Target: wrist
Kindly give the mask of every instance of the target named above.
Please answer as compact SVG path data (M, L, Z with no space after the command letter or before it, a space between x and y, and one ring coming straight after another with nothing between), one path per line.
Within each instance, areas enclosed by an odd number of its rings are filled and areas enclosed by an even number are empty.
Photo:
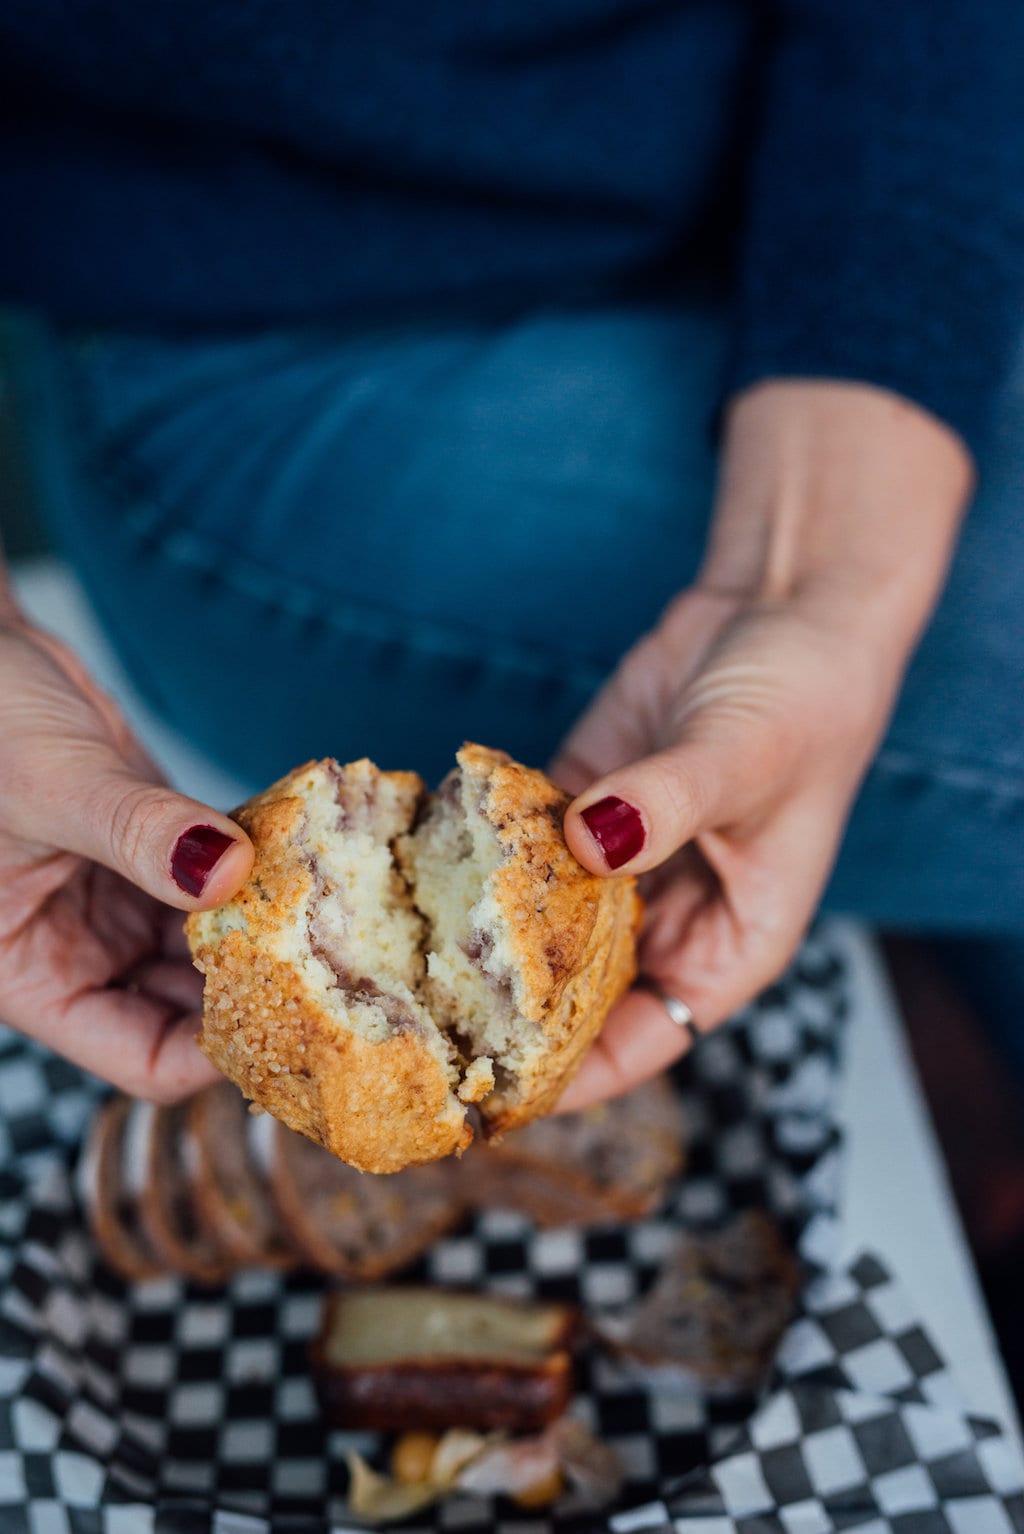
M756 603L798 602L830 626L855 630L867 642L909 652L939 597L972 481L972 463L959 438L938 420L908 401L868 385L786 380L756 386L737 397L728 412L714 517L700 586Z

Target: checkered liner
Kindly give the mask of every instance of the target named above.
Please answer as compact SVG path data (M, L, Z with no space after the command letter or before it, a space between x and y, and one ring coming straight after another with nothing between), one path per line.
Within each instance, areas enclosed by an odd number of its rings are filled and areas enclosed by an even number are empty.
M652 1502L611 1518L613 1534L830 1534L840 1530L866 1534L1004 1534L1024 1530L1024 1481L1019 1455L993 1424L967 1414L954 1380L918 1323L906 1295L876 1259L865 1255L848 1272L823 1275L805 1291L800 1315L788 1331L778 1358L776 1385L738 1435L712 1464L698 1468Z
M597 1313L629 1303L647 1290L680 1228L712 1227L738 1208L767 1207L797 1245L812 1275L799 1316L784 1339L773 1392L764 1400L707 1401L593 1355L584 1359L574 1413L617 1450L627 1476L622 1508L610 1522L578 1502L541 1516L457 1495L414 1521L415 1534L596 1534L596 1530L685 1530L687 1534L823 1534L843 1528L867 1534L994 1534L1024 1527L1020 1474L1010 1448L991 1425L974 1422L959 1408L951 1381L899 1292L873 1260L840 1277L826 1272L835 1230L838 1140L832 1106L847 980L826 936L809 941L789 975L737 1020L703 1042L677 1075L690 1135L690 1165L658 1216L621 1229L539 1232L517 1214L493 1212L437 1244L412 1277L516 1296L566 1299ZM73 1157L100 1090L72 1068L5 1034L0 1053L0 1534L339 1534L346 1529L344 1450L374 1451L372 1436L324 1430L307 1373L306 1346L318 1323L322 1282L310 1276L241 1272L223 1291L201 1291L174 1278L128 1288L101 1266L71 1192Z

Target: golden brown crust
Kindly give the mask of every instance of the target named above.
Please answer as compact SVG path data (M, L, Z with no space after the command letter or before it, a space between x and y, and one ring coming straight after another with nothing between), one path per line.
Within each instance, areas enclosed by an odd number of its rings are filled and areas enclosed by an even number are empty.
M489 1135L504 1133L551 1109L563 1093L614 1003L636 976L635 948L643 911L634 878L602 878L585 871L568 850L561 823L570 799L545 774L512 761L506 754L467 742L457 756L464 773L477 785L483 809L507 858L494 875L495 895L508 925L520 983L516 999L522 1015L540 1025L543 1043L522 1073L515 1094L496 1095L480 1105Z
M319 765L331 772L335 764L305 764L241 808L233 816L252 838L257 855L251 878L230 904L244 916L247 926L216 939L210 913L196 913L185 923L194 961L206 977L201 1050L249 1097L286 1124L361 1170L383 1174L463 1150L473 1137L462 1105L453 1097L444 1064L415 1029L399 1029L377 1043L351 1030L314 994L299 968L267 951L308 902L315 878L302 849L303 803L294 790L295 781ZM413 773L381 774L416 801L422 789L421 780Z
M201 1047L210 1060L251 1098L289 1127L324 1146L341 1159L366 1172L392 1172L464 1149L473 1137L461 1107L453 1113L448 1078L442 1066L412 1033L397 1033L378 1043L339 1028L335 1019L306 994L304 978L293 967L260 954L246 933L230 933L215 950L197 950L196 959L208 979Z
M83 1153L87 1166L83 1196L86 1216L98 1248L106 1264L122 1278L130 1282L143 1281L161 1276L166 1272L166 1265L153 1249L144 1232L135 1222L136 1210L128 1211L129 1199L124 1184L124 1132L133 1101L123 1095L108 1099L96 1115Z

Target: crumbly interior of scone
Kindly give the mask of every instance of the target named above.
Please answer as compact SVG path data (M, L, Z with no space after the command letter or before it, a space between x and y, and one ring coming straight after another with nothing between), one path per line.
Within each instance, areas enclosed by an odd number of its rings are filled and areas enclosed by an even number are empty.
M457 769L448 775L415 833L401 840L399 854L417 906L427 923L425 996L435 1019L454 1039L464 1060L493 1063L496 1084L507 1090L522 1067L531 1048L536 1048L536 1027L521 1016L516 999L516 974L507 921L496 899L493 876L505 857L493 826L483 813L476 784Z
M536 1027L521 1017L515 995L515 968L506 920L495 897L493 876L505 857L496 833L481 807L479 786L457 768L449 774L413 830L409 831L410 809L390 780L369 770L351 767L331 781L314 771L302 789L308 815L303 841L310 850L319 883L308 916L309 950L304 967L320 966L339 991L348 1024L375 1038L399 1026L417 1026L446 1064L451 1082L465 1102L482 1100L495 1087L508 1092L536 1040Z
M281 923L272 937L274 956L301 972L307 988L343 1028L380 1043L400 1029L414 1030L445 1070L452 1089L464 1103L484 1101L493 1090L508 1094L531 1048L537 1048L538 1026L521 1017L516 1000L516 974L506 921L494 893L492 876L505 858L497 834L481 808L479 782L454 769L422 814L416 789L403 779L381 774L367 761L339 769L334 763L313 763L290 789L302 800L304 815L296 836L312 875L310 894L295 920ZM214 941L247 923L243 911L232 903L203 917Z
M397 1028L415 1029L447 1068L454 1085L458 1081L454 1050L416 994L424 973L424 924L396 867L391 844L408 823L412 808L392 782L367 767L335 776L316 766L297 786L307 813L302 839L315 878L305 921L289 929L281 956L304 972L307 982L321 995L328 1010L336 1010L346 1027L379 1042Z

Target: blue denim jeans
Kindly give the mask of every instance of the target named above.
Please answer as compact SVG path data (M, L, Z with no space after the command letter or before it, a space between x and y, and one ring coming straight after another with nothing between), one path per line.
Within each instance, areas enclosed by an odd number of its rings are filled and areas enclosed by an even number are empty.
M49 497L57 531L141 691L181 732L255 787L311 755L370 756L387 766L415 767L436 781L463 737L480 739L542 764L620 656L695 573L705 540L715 469L711 420L727 341L724 317L707 307L648 301L591 309L497 313L341 330L326 328L211 338L94 335L65 338L53 350L68 469ZM893 724L859 796L826 904L891 927L1024 934L1024 358L1021 362L942 603L911 667Z

